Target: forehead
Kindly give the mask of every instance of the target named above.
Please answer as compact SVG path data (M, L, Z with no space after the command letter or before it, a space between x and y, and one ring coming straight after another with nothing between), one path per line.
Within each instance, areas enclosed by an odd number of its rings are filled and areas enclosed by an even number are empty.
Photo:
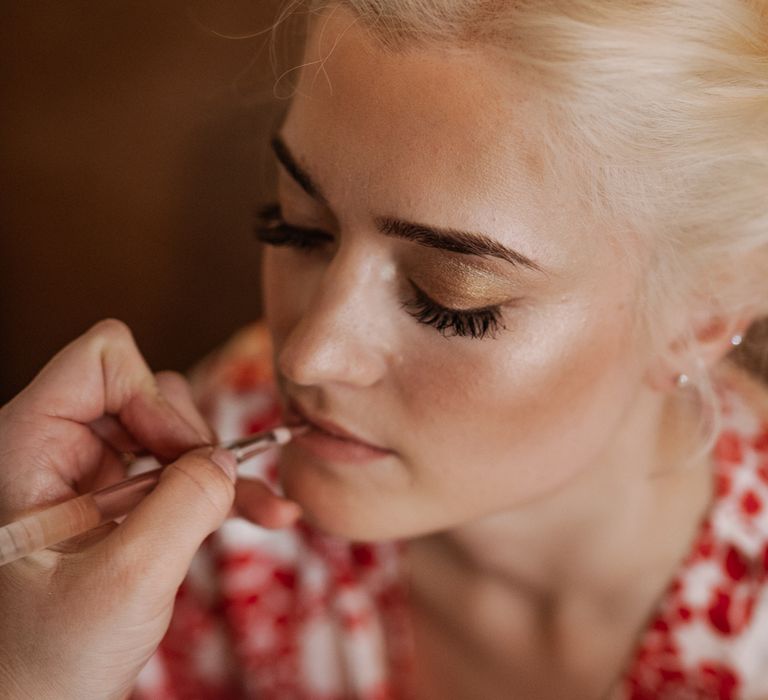
M546 122L543 102L535 87L494 48L415 47L395 52L384 51L370 35L358 17L337 5L312 20L299 80L282 132L286 141L323 190L330 202L341 210L362 207L375 214L399 213L437 225L486 231L534 258L549 259L550 269L575 261L574 254L586 254L590 242L605 248L605 240L596 240L594 221L573 196L572 189L555 180L542 165L540 139Z
M359 18L336 5L332 10L316 18L313 22L306 47L297 93L294 97L289 122L321 120L329 141L342 132L348 145L367 150L368 156L394 161L405 154L409 161L415 157L414 169L427 165L441 170L441 174L475 182L478 175L486 180L489 168L516 158L535 160L534 137L537 107L531 90L520 80L502 80L509 68L493 50L428 47L395 52L384 51L371 37Z

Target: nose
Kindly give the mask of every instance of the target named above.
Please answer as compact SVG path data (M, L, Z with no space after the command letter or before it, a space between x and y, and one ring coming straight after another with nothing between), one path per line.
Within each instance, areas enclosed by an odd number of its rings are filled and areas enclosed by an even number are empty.
M382 296L381 281L376 279L376 273L360 265L352 272L333 264L326 272L317 295L310 301L288 334L277 357L278 368L285 378L297 385L312 386L335 383L368 388L380 381L386 372L388 351L384 338L386 312L380 300Z

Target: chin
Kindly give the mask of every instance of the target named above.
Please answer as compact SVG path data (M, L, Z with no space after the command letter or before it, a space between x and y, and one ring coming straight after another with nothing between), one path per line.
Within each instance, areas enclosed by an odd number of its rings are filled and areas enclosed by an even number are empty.
M375 488L365 489L355 488L336 475L327 473L316 467L304 463L300 465L280 465L280 480L284 495L302 506L305 521L313 527L326 534L354 541L373 542L386 541L414 536L407 528L406 519L398 516L406 511L396 505L396 498L377 496Z

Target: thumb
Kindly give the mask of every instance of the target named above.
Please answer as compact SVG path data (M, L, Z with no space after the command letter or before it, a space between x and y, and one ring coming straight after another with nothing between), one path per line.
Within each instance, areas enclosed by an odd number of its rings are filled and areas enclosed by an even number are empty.
M142 500L111 535L100 544L109 549L106 560L123 564L128 575L144 577L154 587L169 587L174 591L180 585L186 574L195 553L205 538L222 524L233 506L237 463L233 454L226 449L209 447L193 450L164 468L156 488Z

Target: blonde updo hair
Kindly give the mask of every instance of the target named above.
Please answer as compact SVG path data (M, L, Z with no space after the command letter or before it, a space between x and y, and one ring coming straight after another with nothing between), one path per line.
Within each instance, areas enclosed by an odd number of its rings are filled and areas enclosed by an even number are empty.
M559 175L571 174L573 185L598 214L646 243L650 262L642 325L659 341L684 332L674 312L695 299L715 302L725 318L746 313L757 318L768 314L768 0L447 0L295 0L283 11L282 20L304 5L312 17L335 5L349 9L383 49L395 52L428 45L467 47L492 45L509 57L510 65L534 75L552 120L542 128L546 165Z

